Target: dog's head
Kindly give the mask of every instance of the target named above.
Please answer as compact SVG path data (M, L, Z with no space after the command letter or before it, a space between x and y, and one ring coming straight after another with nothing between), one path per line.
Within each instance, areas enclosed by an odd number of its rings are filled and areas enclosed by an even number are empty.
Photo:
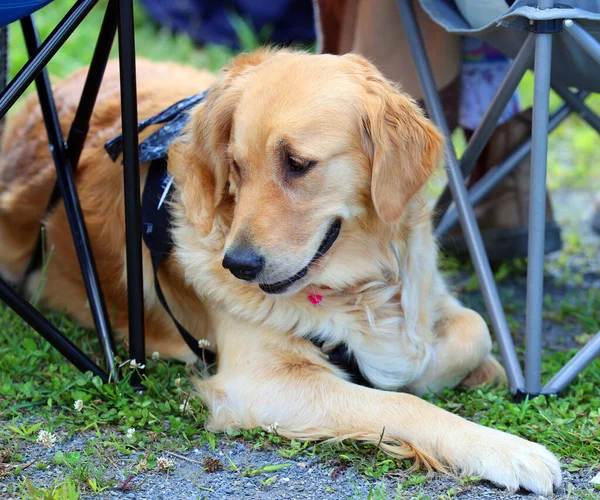
M413 101L390 83L366 60L356 55L332 56L266 50L238 57L209 92L205 102L195 114L190 131L191 135L187 178L195 177L198 231L207 233L216 212L233 203L233 217L224 250L222 265L239 279L258 284L264 292L272 294L294 293L309 283L335 287L324 278L345 245L345 238L361 239L357 227L367 235L370 227L356 222L377 219L379 224L394 225L401 221L407 204L441 162L443 138Z

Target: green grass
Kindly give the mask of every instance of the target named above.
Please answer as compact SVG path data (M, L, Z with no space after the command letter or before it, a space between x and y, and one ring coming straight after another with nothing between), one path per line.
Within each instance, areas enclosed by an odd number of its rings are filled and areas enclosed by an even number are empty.
M147 389L143 394L136 394L125 380L118 384L104 384L90 374L82 374L68 364L44 341L27 327L11 312L3 310L0 319L0 448L0 475L21 476L22 469L31 461L30 454L26 459L24 450L40 447L35 442L40 428L56 434L61 442L83 433L90 437L81 449L73 453L53 452L33 464L37 469L57 464L64 475L50 488L61 492L73 488L81 493L91 494L116 487L118 481L104 479L103 471L113 462L126 462L122 476L142 474L140 460L146 460L145 468L156 469L156 458L168 452L176 453L206 444L214 448L225 440L242 440L252 443L256 449L277 449L284 459L293 459L303 454L316 455L334 471L353 465L368 478L379 480L388 473L410 469L410 462L392 459L372 446L362 446L352 442L341 445L332 445L291 442L260 430L242 431L225 436L211 434L202 427L207 412L196 399L188 399L191 389L186 377L186 366L173 362L148 360L145 382ZM543 444L568 461L570 470L597 465L600 446L600 363L596 362L560 398L542 397L516 404L506 389L452 390L430 399L444 408L473 420ZM88 353L99 352L99 346L91 333L77 327L65 316L52 313L51 320ZM222 464L241 477L261 475L266 482L281 466L268 466L257 469L240 469L233 462ZM544 364L544 377L557 370L572 354L558 352L547 357ZM29 480L19 479L23 491L35 499L36 486ZM422 480L425 488L428 479L417 472L406 476L400 485ZM183 413L179 407L187 401L192 411ZM76 400L84 401L80 413L73 408ZM129 428L136 429L131 437L126 437ZM576 320L576 314L564 320ZM597 308L595 321L600 321Z
M68 364L44 341L7 308L0 306L0 485L7 476L17 481L19 494L26 498L73 499L118 487L117 481L106 479L104 472L111 463L120 463L124 477L145 474L147 470L156 470L158 456L182 451L205 444L214 449L227 440L241 440L252 443L256 449L276 449L284 459L291 460L301 455L314 455L330 466L333 475L351 465L374 483L368 498L429 498L426 492L428 478L421 472L406 472L393 493L379 483L387 473L410 469L410 463L392 459L372 446L361 446L351 442L339 446L285 441L276 435L257 430L215 436L203 429L206 411L196 399L188 399L191 391L185 366L174 362L148 360L144 394L137 394L131 389L126 378L118 384L105 384L88 374L82 374ZM540 442L562 457L570 469L597 465L600 446L600 362L596 361L569 388L560 399L543 397L517 404L505 389L483 389L472 392L453 390L431 399L442 407L473 420ZM550 156L550 182L560 186L583 187L599 179L588 167L600 160L596 136L577 119L570 119L557 132L550 145L560 154ZM136 26L138 53L143 57L174 60L214 70L223 66L233 54L226 48L214 46L198 49L184 36L175 36L155 28L138 7ZM52 79L62 78L89 62L97 29L102 17L102 9L97 8L50 64ZM593 333L600 323L600 296L596 290L548 308L549 319L583 333ZM50 451L31 461L41 449L36 440L40 429L55 433L60 442L84 434L87 440L78 451L69 453ZM100 348L93 334L77 327L65 315L52 313L50 319L87 353L100 353ZM72 3L68 0L57 0L36 16L43 38ZM223 466L241 476L260 477L266 490L281 465L242 469L231 462L204 467ZM27 468L43 469L51 466L61 469L52 485L42 487L27 479L24 473ZM12 29L11 40L13 73L25 61L26 55L17 29ZM545 358L543 367L545 380L573 354L556 351ZM261 39L238 19L238 31L246 49L254 48ZM511 263L495 271L498 281L523 270L523 264ZM449 275L466 269L454 261L445 258L444 266ZM478 480L466 480L458 490L449 490L444 498L452 498ZM469 278L458 287L465 292L476 290L477 281ZM518 325L511 317L520 307L508 303L509 323L515 330ZM532 89L529 77L522 85L524 97ZM81 412L74 410L76 400L84 402ZM192 411L182 413L181 404L188 404ZM597 97L590 103L598 111L600 103ZM126 363L126 352L119 346L122 362ZM136 430L127 438L129 428Z

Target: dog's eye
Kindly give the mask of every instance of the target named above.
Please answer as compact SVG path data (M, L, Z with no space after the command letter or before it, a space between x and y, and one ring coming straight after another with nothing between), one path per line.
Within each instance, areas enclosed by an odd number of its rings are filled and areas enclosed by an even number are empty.
M241 173L240 168L236 161L234 159L232 162L232 167L235 173L240 177L241 177Z
M291 172L296 173L300 173L304 172L314 165L315 163L314 161L299 159L292 156L289 156L287 160L288 165Z

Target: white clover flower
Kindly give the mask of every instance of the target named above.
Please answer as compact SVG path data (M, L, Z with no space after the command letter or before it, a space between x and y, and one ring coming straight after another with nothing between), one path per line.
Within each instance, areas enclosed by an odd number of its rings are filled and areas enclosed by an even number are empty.
M198 342L198 344L199 348L204 349L206 349L210 347L210 341L206 339L200 339Z
M187 401L179 405L179 407L180 411L184 414L191 414L192 412L192 408L188 401Z
M145 364L139 363L135 360L131 360L129 365L131 369L135 369L142 370L145 368Z
M148 464L147 459L143 458L137 463L136 468L137 472L146 472L148 469Z
M76 400L73 405L75 411L80 412L82 411L83 407L83 401L81 400Z
M158 351L154 351L151 356L152 360L156 361L160 359L160 353Z
M136 431L134 427L127 429L126 434L126 438L128 439L132 439L135 437L135 433Z
M179 377L175 379L175 386L179 388L181 387L181 378Z
M275 422L274 423L268 426L267 431L270 433L277 434L278 424L279 423Z
M52 447L56 442L57 438L55 434L44 430L40 430L37 439L37 443L48 449Z
M175 467L173 460L169 458L162 456L157 459L157 463L158 469L162 471L166 471L173 470Z

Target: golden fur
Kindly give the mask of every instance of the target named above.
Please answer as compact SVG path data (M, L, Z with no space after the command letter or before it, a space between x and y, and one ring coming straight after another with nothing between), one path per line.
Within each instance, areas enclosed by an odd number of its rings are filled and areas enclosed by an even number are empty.
M334 56L263 50L237 57L220 78L176 65L138 61L139 119L153 115L178 100L212 86L204 102L193 110L191 122L169 151L169 169L175 180L175 250L159 274L168 301L180 322L199 339L207 339L219 356L216 375L197 381L199 395L212 412L207 425L213 430L276 425L280 435L298 439L354 439L378 443L388 452L401 457L414 457L432 467L483 477L515 491L520 486L547 495L561 480L557 459L540 445L463 420L414 396L463 383L470 386L504 379L504 371L490 354L491 340L484 320L449 294L437 269L429 210L418 192L442 159L443 138L410 98L391 85L371 64L357 55ZM102 148L106 141L119 133L118 67L110 63L75 177L103 289L116 333L127 336L126 285L121 161L112 162ZM22 278L55 176L36 100L31 98L6 134L0 168L0 274L14 282ZM65 309L85 325L92 326L63 204L43 220L52 252L43 289L43 298L52 308ZM329 251L310 267L308 274L281 295L265 294L256 283L241 282L222 266L224 252L242 243L259 249L266 263L257 281L270 284L290 277L309 264L334 218L343 219L340 236ZM186 361L195 360L155 296L149 254L144 248L144 281L147 351ZM323 350L344 341L355 356L363 374L377 389L353 385L307 337L325 341ZM56 86L56 98L64 126L70 123L86 73L82 71ZM304 175L291 175L281 164L285 154L314 164ZM30 291L40 284L38 272L26 283ZM315 306L307 298L311 292L324 296ZM142 187L148 167L142 164Z

